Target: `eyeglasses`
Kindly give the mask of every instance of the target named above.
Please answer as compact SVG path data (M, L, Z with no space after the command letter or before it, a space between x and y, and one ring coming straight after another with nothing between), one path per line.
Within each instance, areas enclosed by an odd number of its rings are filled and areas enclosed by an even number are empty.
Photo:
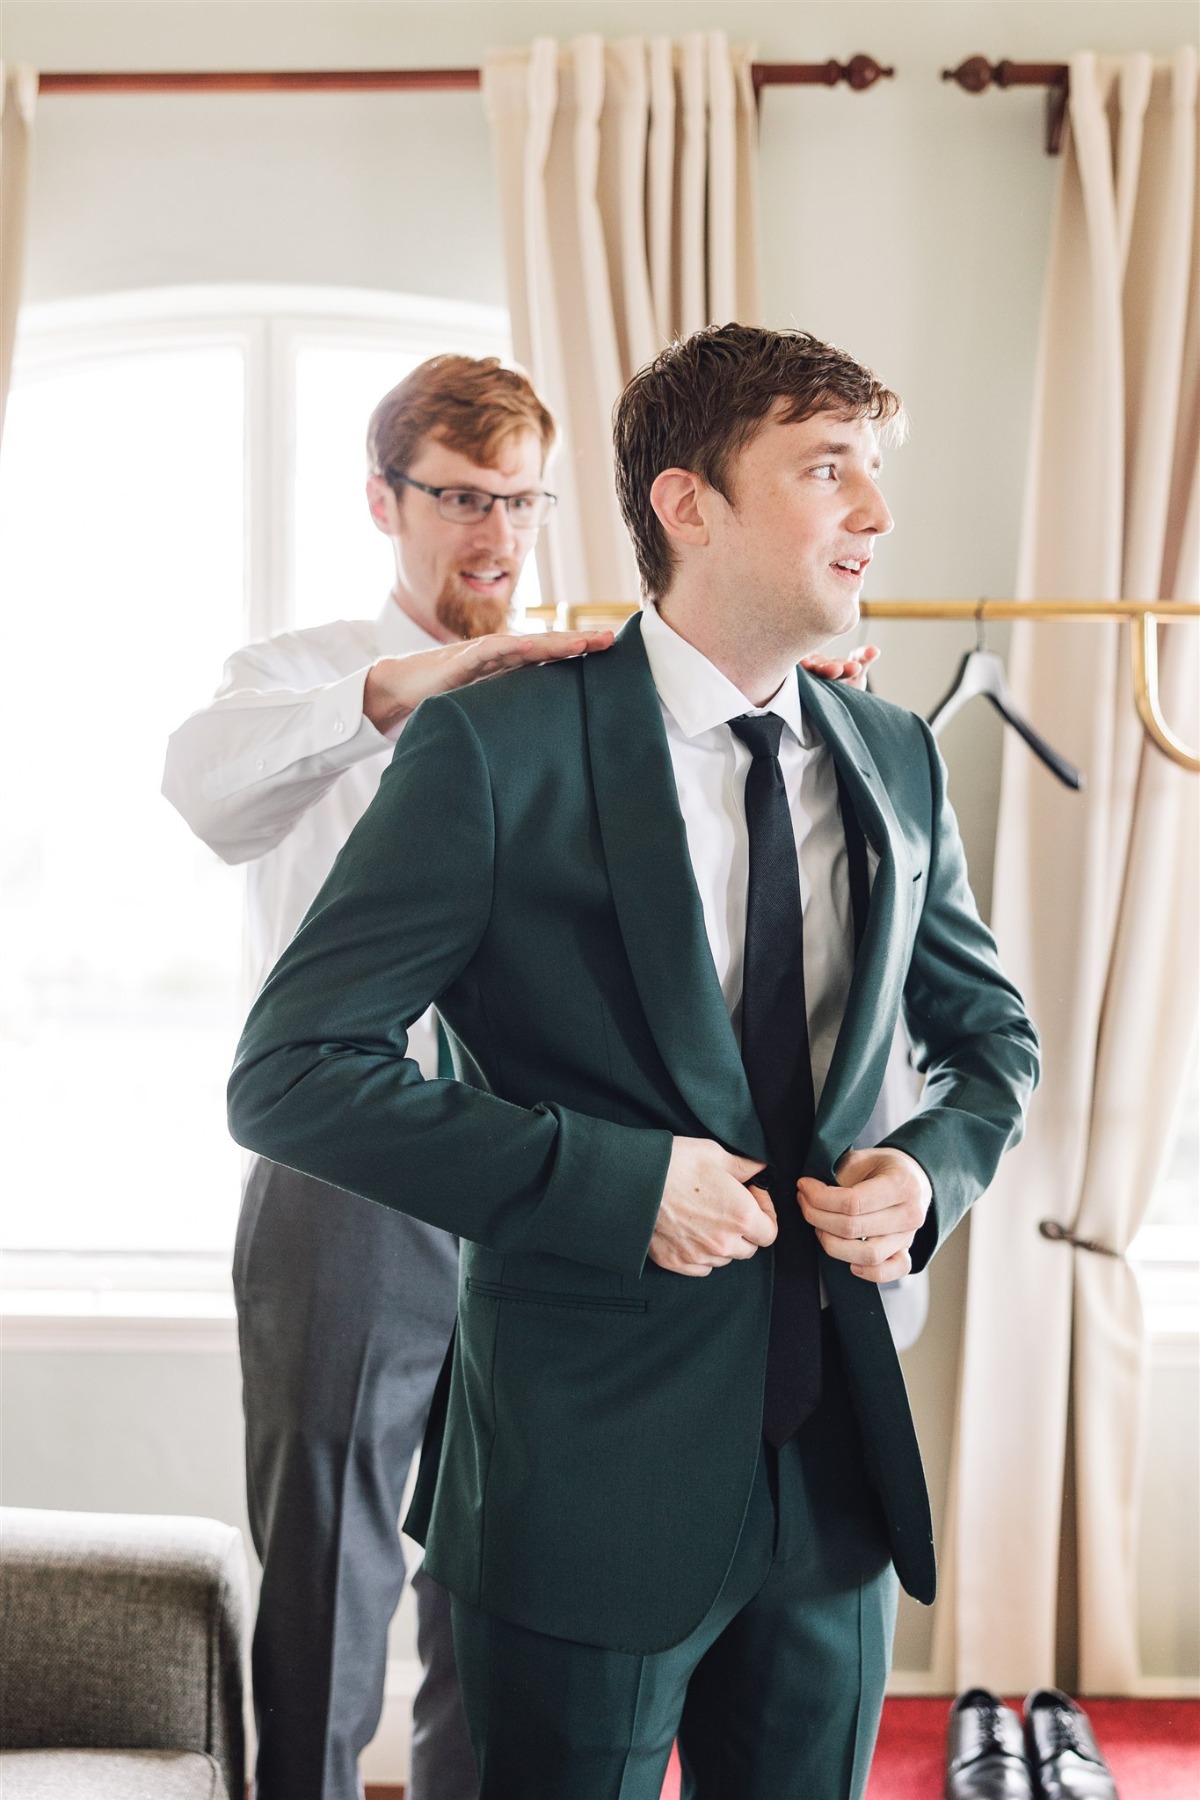
M454 487L435 487L416 480L399 471L386 470L387 479L393 484L402 483L435 498L440 517L455 523L472 524L488 517L497 501L504 506L514 530L536 529L545 523L557 501L557 495L543 491L531 491L510 495L496 494L472 488Z

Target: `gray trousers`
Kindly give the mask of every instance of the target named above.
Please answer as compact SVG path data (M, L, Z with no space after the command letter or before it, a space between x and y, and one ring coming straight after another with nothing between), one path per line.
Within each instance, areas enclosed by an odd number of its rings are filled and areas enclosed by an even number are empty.
M406 1575L397 1524L409 1469L421 1441L431 1395L456 1316L457 1244L445 1233L258 1158L248 1174L235 1251L234 1276L243 1377L249 1518L263 1576L251 1658L258 1741L257 1800L357 1800L359 1754L374 1735L382 1709L388 1630ZM415 1699L411 1800L476 1800L477 1781L455 1668L448 1594L419 1571L414 1581L423 1679Z

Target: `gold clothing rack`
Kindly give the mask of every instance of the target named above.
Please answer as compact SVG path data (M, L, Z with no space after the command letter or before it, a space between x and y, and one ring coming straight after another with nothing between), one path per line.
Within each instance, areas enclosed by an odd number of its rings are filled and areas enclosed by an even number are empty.
M1109 623L1126 620L1131 624L1130 650L1135 703L1144 731L1157 748L1175 764L1191 773L1200 773L1200 757L1179 738L1163 715L1159 693L1157 625L1200 617L1200 603L1161 601L894 601L864 601L859 609L863 619L981 622L987 620L1052 619L1081 623ZM638 608L630 603L601 603L527 608L525 617L550 627L576 631L604 629L620 625Z

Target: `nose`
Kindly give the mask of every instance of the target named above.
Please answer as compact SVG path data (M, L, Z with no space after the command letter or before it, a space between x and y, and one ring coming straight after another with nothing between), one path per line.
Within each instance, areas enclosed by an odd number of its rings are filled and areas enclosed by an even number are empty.
M863 472L855 498L852 515L848 523L850 530L875 536L887 535L894 529L894 521L874 477Z
M516 537L507 506L497 499L484 518L479 521L476 536L481 547L485 546L496 553L511 554L516 546Z

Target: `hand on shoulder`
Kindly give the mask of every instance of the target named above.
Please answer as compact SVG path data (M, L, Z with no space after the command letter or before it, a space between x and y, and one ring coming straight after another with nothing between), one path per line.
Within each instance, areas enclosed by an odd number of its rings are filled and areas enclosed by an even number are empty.
M363 712L380 732L392 731L409 717L422 700L526 666L548 663L608 649L613 641L612 631L584 632L556 631L522 636L498 633L407 654L381 658L369 668L364 688Z
M829 658L819 655L808 656L801 659L801 664L808 672L830 680L844 682L860 690L865 690L867 669L882 654L878 646L866 645L849 652L844 659Z

